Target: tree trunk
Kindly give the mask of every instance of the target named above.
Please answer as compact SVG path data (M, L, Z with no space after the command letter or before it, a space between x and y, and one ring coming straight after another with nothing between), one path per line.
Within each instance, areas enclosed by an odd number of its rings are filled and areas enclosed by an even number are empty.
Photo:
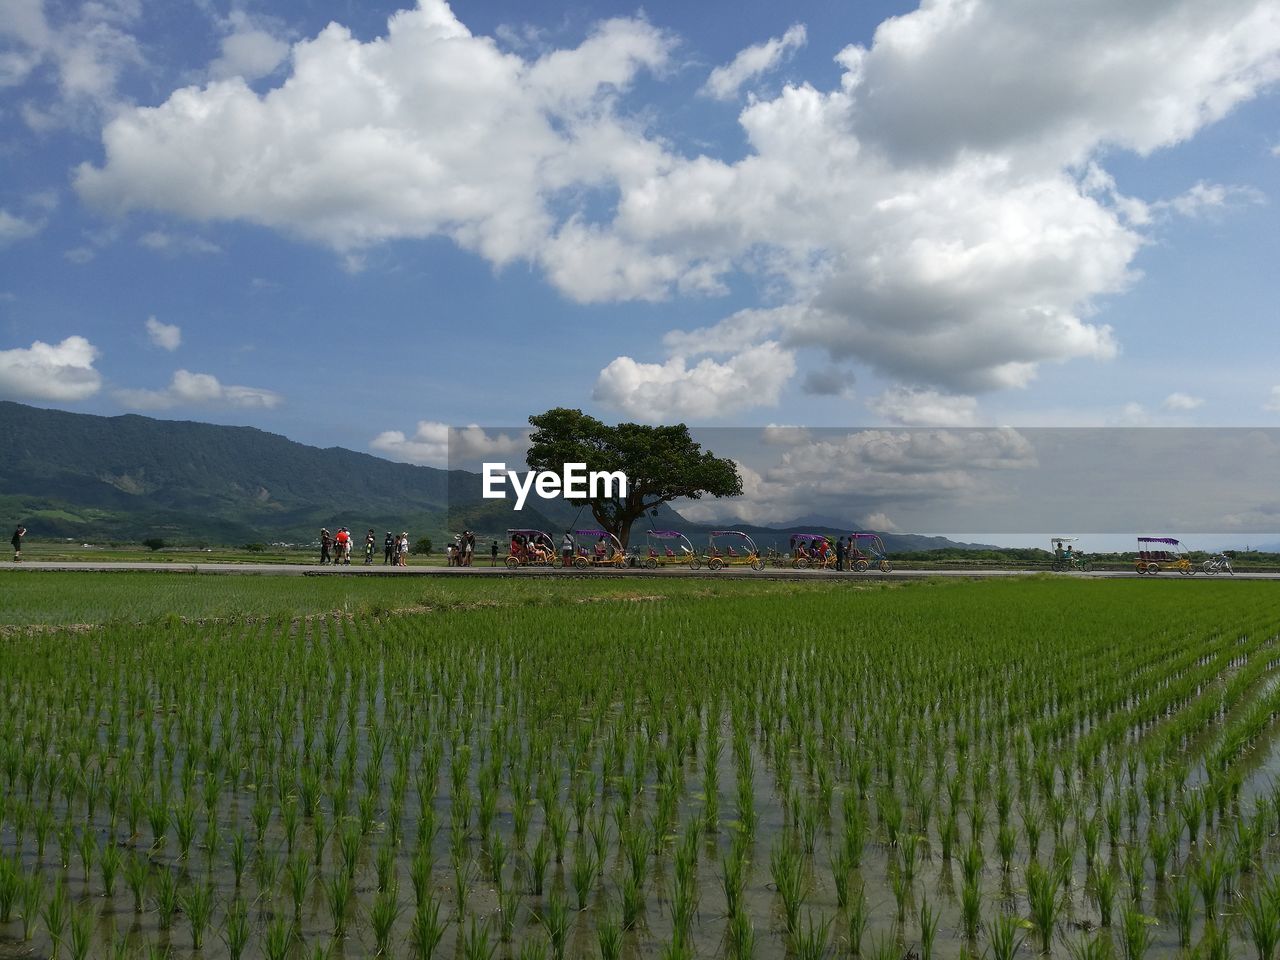
M620 528L616 534L625 552L629 544L629 538L630 532L634 518L629 517L622 520Z

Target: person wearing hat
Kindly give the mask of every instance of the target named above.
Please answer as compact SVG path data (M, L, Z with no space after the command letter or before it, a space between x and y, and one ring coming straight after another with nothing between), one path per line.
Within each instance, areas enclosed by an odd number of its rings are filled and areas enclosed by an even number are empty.
M321 547L321 554L320 563L323 565L330 561L330 556L333 540L331 535L327 528L322 528L320 537Z
M384 540L384 565L392 564L395 543L395 539L391 531L387 531Z

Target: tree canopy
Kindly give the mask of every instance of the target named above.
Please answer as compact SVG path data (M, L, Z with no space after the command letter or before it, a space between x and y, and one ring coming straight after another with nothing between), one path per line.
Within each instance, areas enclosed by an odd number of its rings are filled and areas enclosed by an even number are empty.
M632 524L648 510L677 499L698 499L705 495L722 497L742 495L742 481L735 462L705 450L693 440L686 425L656 426L626 423L611 426L576 409L556 408L528 418L534 428L526 461L531 469L561 471L565 463L584 463L588 471L621 471L629 478L626 498L566 498L575 503L587 503L597 523L627 545Z

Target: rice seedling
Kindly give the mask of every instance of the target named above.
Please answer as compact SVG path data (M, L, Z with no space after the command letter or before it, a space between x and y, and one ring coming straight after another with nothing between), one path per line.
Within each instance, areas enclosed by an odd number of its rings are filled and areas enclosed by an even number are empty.
M354 892L353 878L345 872L339 872L324 880L324 888L331 924L331 933L335 939L341 939L345 934L349 908Z
M286 960L292 950L296 937L295 931L291 921L281 916L276 916L269 921L266 928L263 943L263 951L267 960Z
M1259 889L1243 899L1240 912L1248 935L1258 954L1258 960L1271 960L1277 945L1280 941L1280 903L1277 903L1272 890Z
M1153 941L1153 935L1151 931L1152 919L1127 905L1122 909L1121 922L1121 947L1124 960L1142 960Z
M542 925L546 931L555 960L563 960L567 943L569 924L569 906L567 901L558 890L553 890L548 899L546 907L540 918Z
M72 960L86 960L90 953L92 929L97 917L92 907L75 906L70 910L68 938L67 943Z
M801 906L807 893L807 885L804 874L803 863L799 853L786 837L782 837L771 852L770 866L772 879L783 904L785 919L785 931L793 935L798 927Z
M1095 870L1092 880L1094 894L1099 910L1101 926L1105 928L1111 925L1116 892L1115 877L1110 868L1102 867Z
M53 957L56 958L62 945L70 907L60 874L55 879L52 893L41 909L40 915L46 931L53 945Z
M414 956L420 960L431 960L440 944L445 932L445 926L440 917L440 903L433 898L429 896L419 899L411 922L409 942Z
M182 911L186 914L189 922L193 949L199 950L203 943L204 937L212 916L214 900L214 890L209 884L197 883L190 887L180 895L179 901Z
M1189 878L1181 877L1172 889L1170 899L1170 908L1173 915L1178 932L1179 946L1185 949L1190 945L1195 906L1195 891Z
M1016 917L1007 914L999 913L986 926L988 933L988 950L991 960L1013 960L1021 946L1024 938L1023 927ZM1048 953L1047 948L1043 952Z
M369 922L374 935L377 955L386 956L390 943L390 936L396 922L402 913L403 907L399 902L397 885L393 883L376 894L369 912Z
M1063 899L1057 876L1033 861L1027 870L1027 900L1032 922L1040 939L1042 953L1046 954L1050 952L1057 921L1063 907Z
M869 922L869 906L866 899L864 886L860 884L855 895L851 898L847 916L848 948L850 955L856 957L861 956L863 938Z
M251 929L247 905L242 898L237 897L229 904L224 919L220 936L227 949L231 960L240 960L249 941Z
M971 881L966 879L962 888L961 899L962 920L966 938L971 942L976 940L981 916L982 896L981 889L975 881Z
M928 902L927 898L922 898L919 910L919 920L921 943L920 955L922 960L932 960L934 943L936 939L940 917Z

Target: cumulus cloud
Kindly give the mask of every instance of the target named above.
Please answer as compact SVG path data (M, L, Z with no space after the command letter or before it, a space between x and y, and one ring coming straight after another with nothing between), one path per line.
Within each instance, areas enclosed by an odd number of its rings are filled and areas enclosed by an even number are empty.
M209 65L209 75L214 81L237 77L252 81L271 75L288 57L290 46L279 34L283 32L280 25L271 20L252 16L246 10L232 10L227 18L218 19L218 25L226 32L220 42L220 56Z
M1151 205L1158 211L1167 212L1189 218L1203 218L1216 216L1234 208L1266 204L1265 195L1255 188L1245 186L1216 184L1200 181L1183 193L1169 200L1159 201Z
M1005 428L990 430L906 429L902 430L814 431L805 441L785 446L777 460L768 464L738 462L744 490L742 498L677 505L682 514L699 522L780 523L803 513L837 514L864 521L879 530L893 529L886 523L871 523L869 517L879 514L886 522L891 508L937 502L967 504L999 495L995 478L1032 469L1039 463L1033 445L1018 431Z
M977 403L976 398L969 396L946 395L933 390L917 388L893 387L867 402L867 406L876 414L894 424L909 426L972 426L976 421Z
M730 63L714 68L702 89L705 94L719 100L730 100L737 96L743 85L763 74L772 70L806 43L807 35L804 24L794 24L783 35L740 51Z
M666 338L667 357L618 357L601 372L596 396L642 417L707 416L775 401L782 389L775 372L761 377L767 388L743 396L688 389L676 380L695 371L718 378L768 343L781 360L804 348L821 351L832 365L863 364L900 383L959 396L1027 386L1043 363L1110 359L1117 354L1117 332L1096 317L1099 302L1135 283L1134 260L1160 210L1192 215L1248 200L1232 188L1204 184L1160 207L1120 195L1102 164L1118 150L1147 154L1186 140L1280 78L1280 8L1271 0L1181 0L1177 3L1090 1L1048 9L1036 0L933 0L881 24L869 45L840 51L841 79L828 90L803 83L751 102L738 115L747 148L738 160L685 154L647 129L644 113L626 114L626 94L641 72L665 69L674 39L640 18L608 20L577 46L524 57L468 30L442 0L423 0L390 18L386 36L363 42L337 23L292 47L288 79L259 95L240 76L176 91L157 107L123 110L105 127L103 165L81 165L74 180L82 198L105 211L151 208L199 220L242 219L310 238L351 257L385 239L444 235L500 266L520 259L535 265L568 297L585 302L721 295L737 273L759 282L780 306ZM775 63L799 41L794 33L742 62L740 77ZM733 335L729 348L692 345Z
M882 532L894 532L898 530L897 526L891 518L884 512L878 511L869 515L864 518L865 525L871 530Z
M51 96L33 96L22 104L22 116L34 129L46 129L74 122L85 109L96 111L117 103L117 86L126 69L144 64L140 45L130 31L140 12L140 0L104 0L72 5L48 5L41 0L8 0L0 8L0 86L19 87L42 75L39 68L47 67L54 89Z
M398 461L441 467L470 467L474 461L517 455L522 456L528 447L528 432L491 434L476 424L456 429L439 421L418 421L415 432L410 436L398 430L383 431L370 442L370 447Z
M153 345L171 352L177 350L182 340L181 329L178 325L165 324L152 315L146 321L145 325L148 336Z
M142 410L157 410L182 407L226 406L255 409L273 409L284 400L280 394L267 389L238 385L224 385L213 375L180 369L175 372L169 385L161 390L137 389L122 389L114 391L115 399L125 407Z
M100 352L83 336L69 336L56 345L35 340L30 347L0 350L0 396L21 400L41 400L67 402L85 399L97 393L101 386L101 376L93 365Z
M151 230L139 237L138 244L156 252L172 256L183 254L213 254L221 252L221 247L205 238L162 230Z
M666 63L672 39L642 19L605 21L577 48L553 50L532 61L501 51L491 38L472 35L442 0L423 0L418 7L391 16L385 37L363 43L338 23L292 47L291 74L284 84L258 96L239 76L176 91L161 106L124 111L104 128L105 165L79 167L75 185L86 200L103 210L160 209L198 220L239 219L287 230L350 253L386 239L445 235L501 265L519 257L535 260L556 226L550 203L564 193L641 180L661 167L663 150L615 115L614 101L642 69L658 69Z
M22 217L12 214L4 208L0 208L0 248L35 235L42 229L44 223L40 221Z
M1174 392L1167 396L1162 403L1163 408L1168 411L1181 412L1188 412L1199 408L1204 402L1203 398L1197 397L1181 392Z
M599 374L593 395L595 399L642 421L656 422L679 418L712 419L755 406L776 404L780 391L796 370L794 355L771 340L728 357L723 363L708 356L690 367L683 356L675 356L663 363L642 363L626 356L615 359Z

